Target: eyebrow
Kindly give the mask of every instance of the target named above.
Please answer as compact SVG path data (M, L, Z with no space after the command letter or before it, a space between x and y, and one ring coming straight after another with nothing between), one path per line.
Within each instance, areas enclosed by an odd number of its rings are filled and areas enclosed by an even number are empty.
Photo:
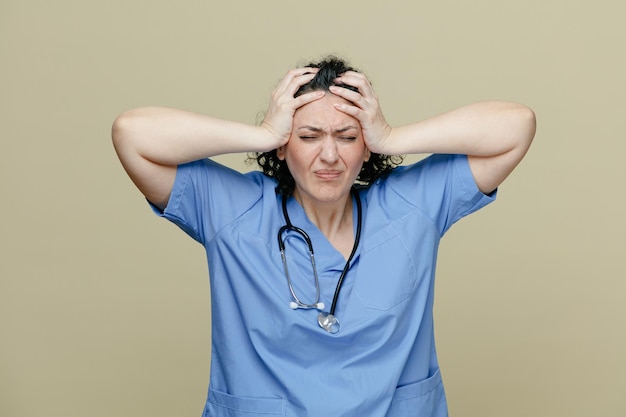
M322 132L325 130L323 129L318 127L306 125L307 126L303 126L296 128L299 130L309 130L315 132ZM355 126L353 125L350 125L334 130L333 133L343 133L345 132L353 129L357 130L359 129Z

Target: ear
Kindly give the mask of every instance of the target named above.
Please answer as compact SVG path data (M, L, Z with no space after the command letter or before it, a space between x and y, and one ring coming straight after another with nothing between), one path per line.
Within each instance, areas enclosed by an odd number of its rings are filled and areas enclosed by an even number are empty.
M371 151L366 146L364 153L364 162L368 162L371 156Z
M285 146L282 146L276 149L276 154L279 160L281 160L281 161L285 159Z

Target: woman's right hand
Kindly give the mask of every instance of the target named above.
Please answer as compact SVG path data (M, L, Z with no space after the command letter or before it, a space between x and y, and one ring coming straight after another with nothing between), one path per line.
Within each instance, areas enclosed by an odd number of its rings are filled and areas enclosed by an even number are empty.
M297 109L305 105L324 97L325 91L316 91L304 94L294 97L299 88L312 80L317 73L319 69L306 67L290 70L277 86L272 93L269 106L261 125L264 128L275 138L277 144L275 148L285 145L289 140L293 126L293 117Z

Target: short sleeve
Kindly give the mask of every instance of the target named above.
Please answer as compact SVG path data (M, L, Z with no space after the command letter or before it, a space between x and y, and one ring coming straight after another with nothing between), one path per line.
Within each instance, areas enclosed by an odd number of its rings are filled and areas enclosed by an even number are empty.
M214 237L222 228L236 219L260 199L262 191L262 184L261 173L255 172L244 174L229 168L209 159L205 159L178 166L175 180L167 206L162 212L152 205L153 210L156 214L169 220L179 227L194 239L203 245Z
M472 173L466 155L434 154L412 165L398 167L387 179L388 185L393 190L403 199L413 206L423 211L425 215L433 221L442 235L457 221L485 206L496 199L497 190L487 196L479 190Z

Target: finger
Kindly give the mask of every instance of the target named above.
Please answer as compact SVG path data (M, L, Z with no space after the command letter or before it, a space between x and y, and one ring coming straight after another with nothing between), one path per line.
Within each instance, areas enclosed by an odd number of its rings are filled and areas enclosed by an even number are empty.
M275 93L278 95L285 95L292 97L301 86L311 81L320 69L314 68L299 68L297 69L290 70L276 88Z
M315 91L303 94L295 98L294 99L294 106L296 109L301 107L305 105L320 99L325 96L325 92L320 90Z
M318 68L305 67L303 68L299 68L290 70L284 78L285 84L289 84L293 82L302 82L302 79L306 79L310 80L316 75L319 70ZM309 81L303 82L305 83Z
M375 96L372 86L369 80L366 76L360 73L354 72L348 72L335 79L334 82L339 85L339 84L343 84L357 89L359 93L365 97Z
M362 108L366 105L366 101L362 94L358 92L350 90L344 87L332 86L328 88L333 94L346 100Z
M308 71L303 73L299 75L293 80L292 85L293 86L291 94L295 94L299 88L308 83L315 77L318 71L318 69L310 69L315 71Z
M315 74L320 70L317 68L307 67L303 67L301 68L297 68L289 70L283 78L284 81L285 79L288 83L289 82L295 78L296 78L303 75Z
M348 103L335 103L334 106L337 110L342 112L357 119L362 124L364 123L361 119L363 112L361 109L355 106L347 104Z
M348 71L338 76L335 81L339 80L340 82L356 87L362 86L367 87L371 87L371 84L368 78L364 74L352 71Z

